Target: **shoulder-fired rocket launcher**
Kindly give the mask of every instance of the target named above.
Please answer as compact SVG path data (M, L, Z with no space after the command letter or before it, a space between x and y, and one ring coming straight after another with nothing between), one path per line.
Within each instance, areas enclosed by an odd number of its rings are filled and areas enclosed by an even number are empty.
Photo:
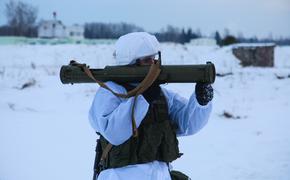
M208 83L214 83L216 75L214 63L208 62L206 64L192 65L160 65L161 71L155 82L162 84L165 83L195 83L199 82ZM94 78L100 81L104 82L109 81L113 81L117 83L137 83L142 81L146 76L149 70L150 66L107 66L103 69L89 69ZM60 74L60 79L63 84L84 83L94 83L95 81L87 75L82 67L71 62L70 65L65 65L61 67ZM87 67L85 63L80 65Z

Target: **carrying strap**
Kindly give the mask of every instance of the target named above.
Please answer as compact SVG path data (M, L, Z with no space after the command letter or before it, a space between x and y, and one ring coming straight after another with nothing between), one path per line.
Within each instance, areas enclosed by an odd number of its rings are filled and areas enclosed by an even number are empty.
M105 166L105 164L104 164L108 154L109 154L109 152L113 146L111 143L108 143L104 150L103 149L102 155L100 161L101 164L104 168Z
M155 80L156 80L159 75L161 70L160 67L160 61L155 61L155 63L151 65L149 70L145 78L144 79L137 87L130 91L126 94L117 93L112 90L103 82L96 79L92 73L87 65L85 64L78 63L78 62L74 60L70 60L70 65L80 67L91 79L97 83L102 87L108 90L112 93L118 97L125 98L129 98L136 95L142 94L146 89L150 87Z

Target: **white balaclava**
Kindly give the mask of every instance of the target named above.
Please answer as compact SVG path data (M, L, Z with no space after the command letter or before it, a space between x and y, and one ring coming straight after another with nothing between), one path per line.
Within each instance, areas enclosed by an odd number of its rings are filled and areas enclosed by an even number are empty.
M158 51L160 51L160 45L158 41L155 36L150 34L146 32L134 32L122 36L118 39L115 45L115 50L114 55L116 59L116 63L119 65L124 65L133 64L135 63L137 59L158 54Z

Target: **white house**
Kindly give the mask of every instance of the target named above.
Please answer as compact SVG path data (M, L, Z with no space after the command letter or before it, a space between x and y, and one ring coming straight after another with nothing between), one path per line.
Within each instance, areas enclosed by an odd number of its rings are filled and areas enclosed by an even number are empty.
M45 38L65 38L67 36L66 32L66 28L62 23L61 21L55 20L44 20L46 21L41 21L38 28L38 37Z
M72 38L75 39L83 39L84 37L84 27L81 25L75 24L71 26L68 26L66 29L66 37Z
M44 20L40 22L38 29L38 37L43 38L64 38L83 39L84 37L84 27L81 25L76 24L71 26L65 26L61 21L56 19L56 13L53 13L54 18L52 19L54 20Z

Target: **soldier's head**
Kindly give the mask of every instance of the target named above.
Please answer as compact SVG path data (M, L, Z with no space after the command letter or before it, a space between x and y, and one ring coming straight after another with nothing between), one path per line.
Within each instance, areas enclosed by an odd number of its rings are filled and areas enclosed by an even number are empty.
M158 41L155 36L150 34L146 32L133 32L135 33L130 33L122 36L118 39L115 45L115 50L114 55L116 59L117 64L120 65L131 65L135 64L140 65L150 65L155 62L154 61L156 56L160 50L160 45Z

